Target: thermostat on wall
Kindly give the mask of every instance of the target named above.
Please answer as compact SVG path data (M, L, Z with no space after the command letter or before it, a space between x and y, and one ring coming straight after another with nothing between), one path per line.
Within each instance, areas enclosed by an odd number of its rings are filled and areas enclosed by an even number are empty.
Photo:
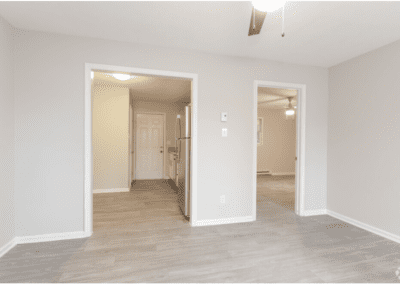
M221 121L227 121L227 112L221 112Z

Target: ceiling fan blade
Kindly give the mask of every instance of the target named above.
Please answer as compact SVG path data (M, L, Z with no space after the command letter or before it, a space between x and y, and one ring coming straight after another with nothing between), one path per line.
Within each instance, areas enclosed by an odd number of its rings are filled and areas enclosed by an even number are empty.
M261 30L263 24L267 13L266 12L262 12L258 10L257 10L253 7L252 11L250 24L248 36L255 35L259 34ZM255 18L255 25L253 25L254 21ZM254 26L254 30L253 28Z

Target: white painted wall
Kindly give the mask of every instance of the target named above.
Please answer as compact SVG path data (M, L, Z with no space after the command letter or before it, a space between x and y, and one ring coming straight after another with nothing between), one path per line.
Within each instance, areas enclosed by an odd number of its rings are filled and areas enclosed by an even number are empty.
M287 82L307 85L306 165L305 194L305 210L326 209L326 175L328 78L328 69L295 65L262 60L225 56L145 45L30 31L25 31L16 38L15 53L15 73L26 79L15 85L17 123L16 128L16 176L24 178L16 179L17 201L18 235L32 235L83 230L84 128L84 63L94 63L193 73L199 74L198 125L198 220L252 216L252 156L253 122L251 114L255 112L252 99L254 80ZM225 123L220 122L221 111L228 112L229 121ZM221 127L228 127L229 137L221 138ZM226 204L221 204L219 196L226 195Z
M0 249L15 237L15 226L14 189L14 173L15 169L14 156L15 139L14 136L15 132L14 115L14 97L13 86L14 82L13 69L13 48L11 26L0 16Z
M103 84L94 84L92 91L92 136L93 158L93 189L101 189L128 188L130 183L129 180L129 88L119 87Z
M286 119L285 110L283 109L278 109L258 108L258 117L263 117L263 143L257 147L257 171L269 170L273 173L295 173L296 141L296 119Z
M329 69L329 93L328 180L328 209L335 212L393 234L400 236L400 220L399 216L400 192L400 149L400 123L399 119L400 111L400 41L393 43L343 63Z

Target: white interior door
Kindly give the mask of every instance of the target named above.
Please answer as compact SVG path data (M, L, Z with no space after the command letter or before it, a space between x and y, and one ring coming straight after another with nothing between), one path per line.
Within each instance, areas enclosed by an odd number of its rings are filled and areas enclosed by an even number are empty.
M164 151L163 147L164 135L164 126L163 115L159 114L137 114L136 121L136 161L136 179L163 179L163 163Z

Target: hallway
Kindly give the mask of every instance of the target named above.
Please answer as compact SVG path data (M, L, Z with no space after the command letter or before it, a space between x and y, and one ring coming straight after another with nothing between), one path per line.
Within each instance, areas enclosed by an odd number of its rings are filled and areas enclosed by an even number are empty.
M131 188L131 192L111 194L94 194L93 203L93 235L101 234L111 229L124 227L125 231L133 230L138 231L143 230L142 223L146 221L146 226L152 226L162 222L164 226L171 225L190 225L187 221L183 222L184 218L178 205L178 197L168 180L145 180L137 181Z
M91 238L19 245L0 259L0 282L396 282L395 272L400 263L400 245L328 216L302 217L296 216L286 201L282 204L261 193L257 202L257 222L204 227L191 227L184 218L178 206L176 194L165 180L137 182L130 192L94 194L94 232ZM278 185L277 180L259 179L259 190L267 184Z
M295 176L281 176L261 175L257 175L257 198L258 202L264 202L268 201L281 206L289 210L294 211L295 201Z

